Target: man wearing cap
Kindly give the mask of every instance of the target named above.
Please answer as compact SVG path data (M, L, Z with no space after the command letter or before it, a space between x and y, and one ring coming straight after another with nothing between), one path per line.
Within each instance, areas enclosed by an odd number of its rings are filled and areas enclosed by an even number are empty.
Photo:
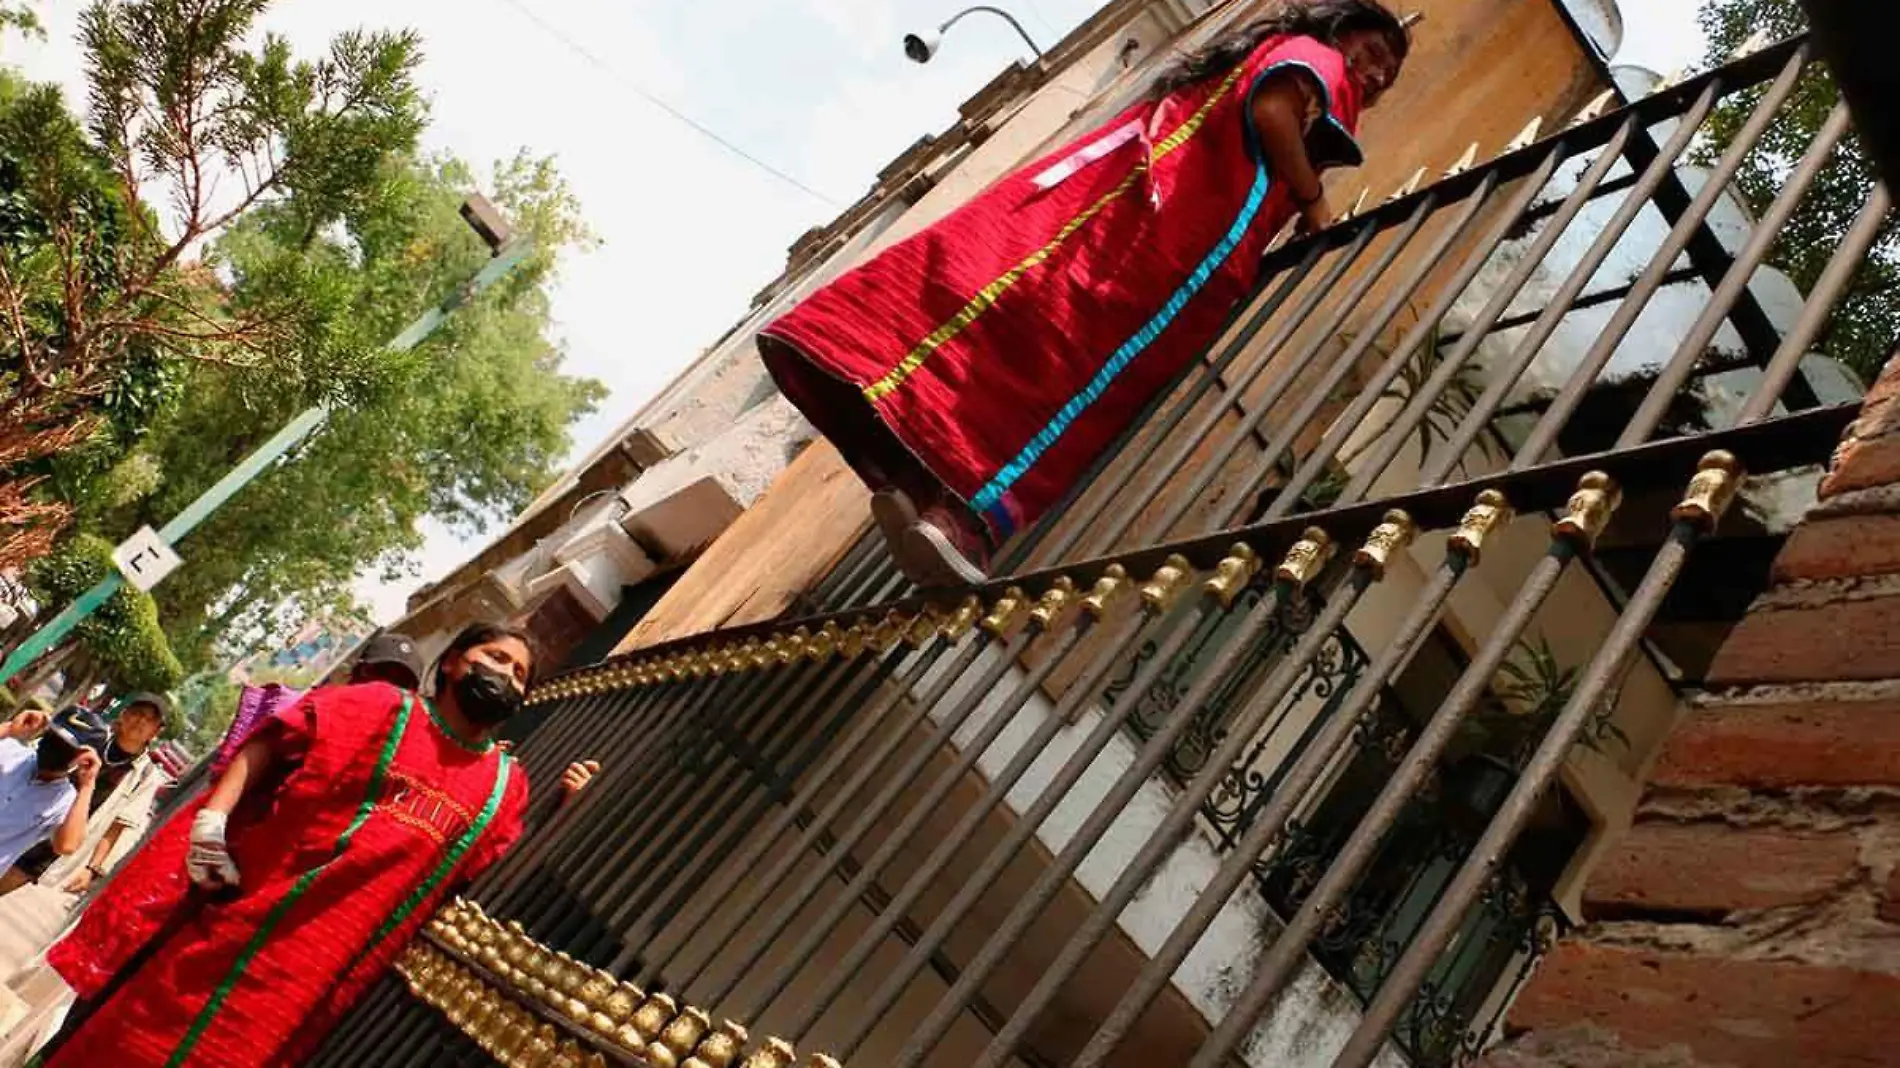
M419 691L424 670L422 659L413 640L406 635L390 632L377 635L365 642L351 670L348 683L386 682L406 691Z
M162 734L169 714L169 701L160 694L136 693L121 702L108 739L100 747L101 764L90 803L85 846L63 859L47 841L26 850L0 878L0 896L30 881L40 881L73 893L82 893L109 870L118 855L134 846L150 817L156 797L167 776L148 756L148 748Z
M30 847L48 839L55 854L67 855L81 848L101 762L95 747L105 744L105 724L95 713L75 705L49 718L43 711L25 708L0 727L0 864L10 865Z

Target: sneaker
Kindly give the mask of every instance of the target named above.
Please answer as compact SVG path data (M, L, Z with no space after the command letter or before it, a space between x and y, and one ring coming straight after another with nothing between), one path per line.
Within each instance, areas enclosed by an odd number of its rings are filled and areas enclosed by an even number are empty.
M922 586L946 586L980 583L988 578L989 555L984 535L960 520L967 518L942 507L933 507L907 529L899 543L898 563L912 579Z

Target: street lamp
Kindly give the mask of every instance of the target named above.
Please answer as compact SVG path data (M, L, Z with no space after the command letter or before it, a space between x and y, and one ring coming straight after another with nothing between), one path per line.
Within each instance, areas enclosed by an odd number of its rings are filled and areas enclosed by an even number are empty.
M1043 52L1016 18L1000 8L986 5L978 5L964 9L946 21L933 33L927 35L909 34L904 37L904 50L907 57L920 64L928 62L939 49L944 34L956 23L968 15L979 12L995 15L1007 21L1039 60L1043 57Z

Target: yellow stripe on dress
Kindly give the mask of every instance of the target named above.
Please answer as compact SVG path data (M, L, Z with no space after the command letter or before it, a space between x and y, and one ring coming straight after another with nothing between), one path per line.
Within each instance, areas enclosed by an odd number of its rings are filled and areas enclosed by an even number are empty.
M1166 138L1153 146L1147 159L1140 161L1118 185L1064 225L1050 241L1036 250L992 282L981 288L955 315L930 333L886 374L863 389L864 396L873 403L895 391L934 352L954 338L991 307L1028 272L1046 261L1074 234L1116 200L1125 195L1144 171L1186 143L1201 129L1216 104L1237 83L1244 71L1244 66L1237 66L1194 114L1188 117Z

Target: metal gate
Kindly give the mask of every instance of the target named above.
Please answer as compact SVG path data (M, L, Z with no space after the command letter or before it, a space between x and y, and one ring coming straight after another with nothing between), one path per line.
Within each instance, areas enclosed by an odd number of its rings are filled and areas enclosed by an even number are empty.
M1819 469L1859 406L1811 379L1839 304L1888 226L1889 196L1874 186L1816 282L1779 318L1750 283L1850 129L1842 104L1803 154L1782 164L1780 194L1733 251L1710 233L1732 178L1814 68L1808 41L1773 43L1620 108L1607 97L1562 131L1528 131L1489 163L1465 160L1270 256L1258 296L1061 509L1005 552L1005 578L963 591L909 591L867 538L817 591L809 618L708 635L559 676L533 694L549 715L519 754L541 783L582 754L603 760L605 777L440 916L318 1059L321 1065L787 1065L1242 1064L1316 955L1360 1001L1344 1034L1310 1063L1458 1063L1483 1046L1518 977L1563 921L1517 865L1528 823L1549 805L1573 746L1594 743L1671 590L1751 479ZM1457 814L1433 805L1465 726L1484 714L1561 582L1586 573L1615 614L1593 655L1544 692L1534 734L1473 764ZM1397 694L1462 590L1509 580L1495 619L1458 651L1417 716ZM1694 311L1639 373L1619 374L1646 309L1687 293ZM1346 621L1379 592L1402 553L1421 563L1417 581L1382 614L1379 641L1358 641ZM1691 190L1680 171L1717 106L1739 100L1745 119ZM1240 962L1202 1003L1184 1003L1182 970L1223 953ZM1537 523L1536 559L1501 572L1486 548ZM1124 917L1168 893L1180 897L1163 928L1129 933ZM1665 231L1627 277L1605 277L1643 225ZM1168 881L1195 849L1212 854L1185 891ZM1259 909L1254 946L1216 946ZM1562 361L1552 338L1589 331ZM1592 559L1613 536L1621 567Z

